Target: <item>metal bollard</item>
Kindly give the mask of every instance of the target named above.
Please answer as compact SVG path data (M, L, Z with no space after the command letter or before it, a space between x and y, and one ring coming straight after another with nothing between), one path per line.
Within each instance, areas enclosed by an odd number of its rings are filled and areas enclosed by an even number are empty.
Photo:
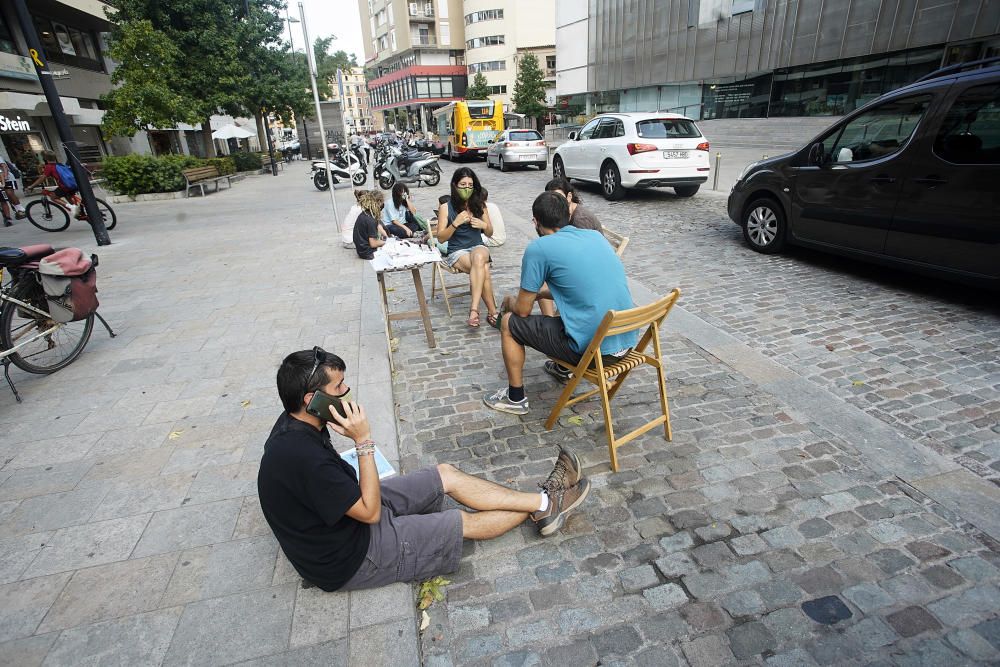
M713 184L712 189L717 191L718 187L719 174L721 165L721 152L717 152L716 156L714 173L713 180Z

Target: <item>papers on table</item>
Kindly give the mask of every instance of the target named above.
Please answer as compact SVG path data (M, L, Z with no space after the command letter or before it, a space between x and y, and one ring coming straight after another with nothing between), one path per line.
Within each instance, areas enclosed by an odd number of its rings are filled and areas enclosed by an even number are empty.
M375 251L372 266L377 272L412 268L435 262L440 262L442 258L440 252L435 248L431 248L424 244L418 244L393 237L387 240L386 244Z

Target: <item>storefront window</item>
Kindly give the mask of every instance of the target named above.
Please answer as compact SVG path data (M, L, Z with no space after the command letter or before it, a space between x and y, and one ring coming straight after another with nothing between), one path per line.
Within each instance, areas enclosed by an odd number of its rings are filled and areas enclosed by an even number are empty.
M14 134L4 134L2 138L3 144L10 161L15 164L23 176L23 180L30 182L40 174L41 154L45 148L41 135L37 133L18 133Z

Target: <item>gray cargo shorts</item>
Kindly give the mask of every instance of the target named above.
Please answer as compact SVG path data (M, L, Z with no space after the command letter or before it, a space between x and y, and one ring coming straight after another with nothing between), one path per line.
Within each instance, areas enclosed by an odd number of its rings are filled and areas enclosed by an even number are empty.
M381 482L382 515L378 523L371 525L370 540L367 553L357 572L340 590L354 590L379 587L396 582L422 581L435 576L457 571L462 553L463 539L461 511L457 509L441 511L445 495L441 479L436 466L431 466L409 474L388 478Z

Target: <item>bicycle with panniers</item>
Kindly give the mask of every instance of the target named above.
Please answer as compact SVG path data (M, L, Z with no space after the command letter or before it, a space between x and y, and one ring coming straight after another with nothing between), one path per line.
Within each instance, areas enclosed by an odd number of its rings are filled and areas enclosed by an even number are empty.
M21 398L8 372L11 364L27 372L38 374L50 374L70 364L80 355L90 338L96 318L102 323L112 338L117 336L97 310L99 306L96 283L97 255L87 257L82 250L75 248L56 250L50 245L34 245L18 248L0 247L0 361L4 368L4 377L19 403ZM4 273L9 275L9 281L4 285Z

